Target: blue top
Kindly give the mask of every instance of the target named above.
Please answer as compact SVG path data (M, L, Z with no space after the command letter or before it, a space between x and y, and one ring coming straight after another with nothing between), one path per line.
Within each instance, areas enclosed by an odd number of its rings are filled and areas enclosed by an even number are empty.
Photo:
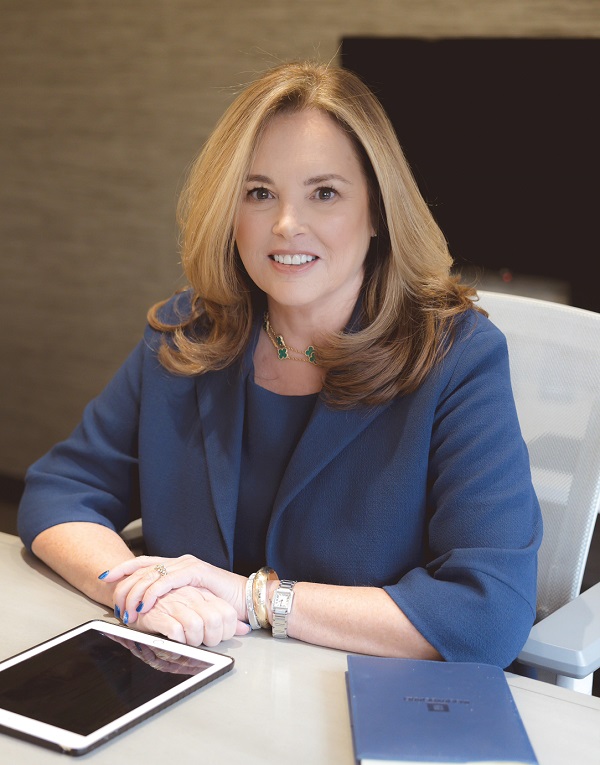
M541 516L531 481L527 450L521 436L511 388L506 343L503 334L485 317L472 311L458 317L453 347L417 391L377 407L334 411L320 396L281 479L267 530L264 561L283 578L348 585L382 586L416 628L447 660L487 662L507 667L522 648L535 617L537 553L542 533ZM65 521L91 521L119 530L130 520L132 496L140 495L146 545L150 554L176 556L187 552L225 569L233 567L247 378L260 328L260 316L243 359L225 369L193 377L172 375L160 365L155 355L162 336L151 328L104 391L88 405L75 432L29 468L19 516L19 531L27 548L43 529ZM164 307L162 317L168 323L189 309L189 294L183 292Z
M266 558L265 543L268 526L277 491L290 459L313 409L318 395L285 396L274 393L261 387L254 382L253 375L248 374L246 386L246 407L243 434L238 506L235 531L233 569L247 577L262 566Z

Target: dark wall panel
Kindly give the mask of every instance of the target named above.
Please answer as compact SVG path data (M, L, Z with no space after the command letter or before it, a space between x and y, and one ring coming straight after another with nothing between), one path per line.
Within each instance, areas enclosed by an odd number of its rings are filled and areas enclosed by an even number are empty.
M600 60L600 39L461 38L430 41L410 38L345 38L342 47L342 64L357 73L374 89L389 114L422 191L445 234L456 263L569 281L572 304L600 312L600 292L590 274L598 268L599 146L600 127L597 102L597 82Z

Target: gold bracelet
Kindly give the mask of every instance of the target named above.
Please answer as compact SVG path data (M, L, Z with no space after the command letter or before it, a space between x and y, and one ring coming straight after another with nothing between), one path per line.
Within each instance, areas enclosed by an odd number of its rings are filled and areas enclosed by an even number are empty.
M265 566L258 570L255 575L252 585L252 600L257 620L261 628L269 630L270 626L266 602L266 598L267 582L271 580L277 580L279 577L272 568Z

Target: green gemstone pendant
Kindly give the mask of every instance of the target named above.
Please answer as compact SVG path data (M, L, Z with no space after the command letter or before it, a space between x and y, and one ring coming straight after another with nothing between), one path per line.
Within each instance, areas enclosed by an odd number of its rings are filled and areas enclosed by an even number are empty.
M279 360L303 361L317 365L317 350L312 344L304 351L286 345L285 341L282 335L277 335L270 324L268 312L265 312L263 319L263 329L273 344L277 352ZM291 352L296 355L290 355Z
M314 347L313 346L309 346L304 352L307 357L308 357L308 361L313 364L316 364L316 352Z

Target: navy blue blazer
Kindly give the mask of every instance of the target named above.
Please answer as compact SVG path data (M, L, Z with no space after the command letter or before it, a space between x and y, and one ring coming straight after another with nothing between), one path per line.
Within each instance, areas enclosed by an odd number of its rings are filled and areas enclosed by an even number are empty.
M421 633L448 660L486 661L507 667L523 645L535 616L537 550L541 540L541 515L531 482L527 450L520 433L510 382L506 343L500 331L482 315L470 311L457 321L456 339L449 353L416 392L371 409L334 410L319 399L283 478L273 506L266 542L266 562L285 578L345 585L383 587ZM91 521L119 530L130 520L132 496L140 494L145 542L150 554L176 556L189 552L220 567L232 569L247 375L253 373L252 358L260 324L241 362L220 371L192 377L176 376L163 369L156 357L160 334L147 327L146 335L104 391L89 404L77 429L30 468L19 514L19 531L27 548L41 530L66 521Z

